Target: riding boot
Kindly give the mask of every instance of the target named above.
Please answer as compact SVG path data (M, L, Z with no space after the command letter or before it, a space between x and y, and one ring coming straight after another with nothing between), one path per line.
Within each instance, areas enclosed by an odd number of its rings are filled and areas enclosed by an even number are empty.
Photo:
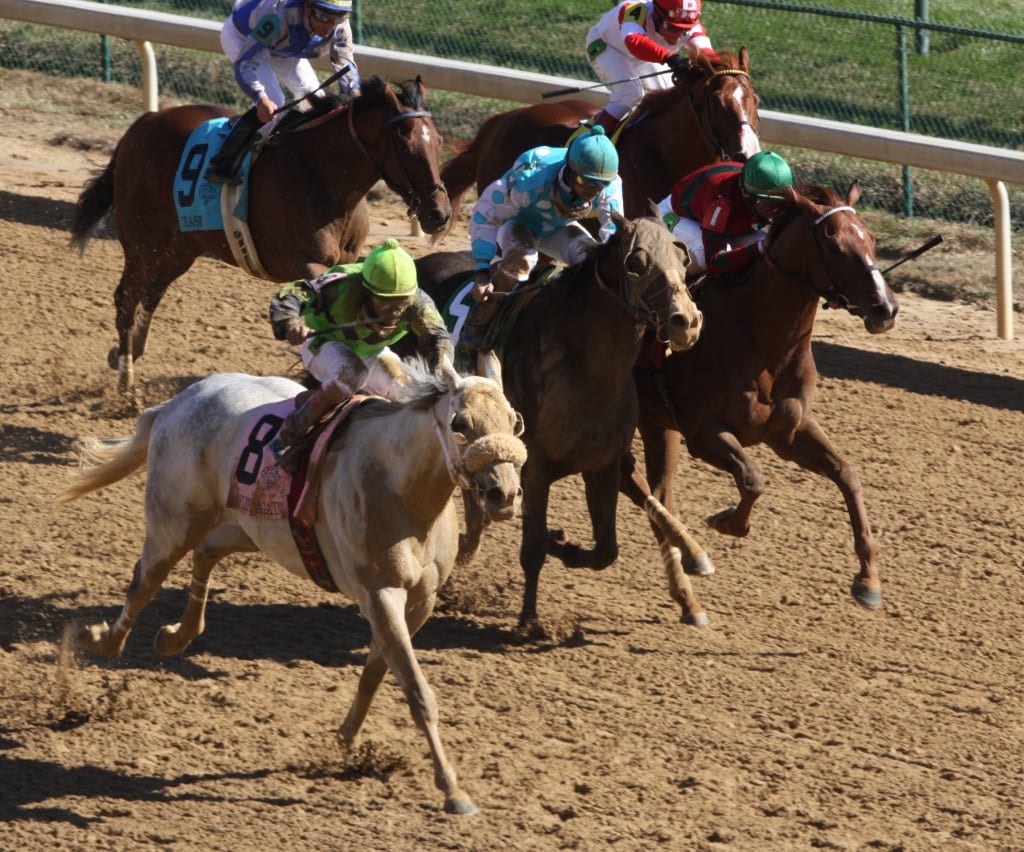
M351 391L338 381L334 380L311 391L305 402L286 418L277 437L271 443L270 448L272 453L280 466L290 473L296 473L299 451L304 443L304 439L320 422L325 416L352 395Z
M591 126L594 127L599 125L603 127L607 136L610 138L620 125L621 119L612 116L606 109L602 109L591 121Z
M237 173L250 143L261 125L255 106L236 119L220 149L210 160L204 175L205 181L237 185L242 182Z

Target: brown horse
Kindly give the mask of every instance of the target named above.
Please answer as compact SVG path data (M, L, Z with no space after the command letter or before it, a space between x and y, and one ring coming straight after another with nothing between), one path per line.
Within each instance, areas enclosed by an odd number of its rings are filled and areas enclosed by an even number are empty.
M750 82L748 49L742 47L738 56L724 51L716 63L699 53L689 74L677 76L673 88L646 94L634 120L625 128L618 142L626 215L633 218L645 215L648 200L658 203L667 196L677 179L720 158L741 161L761 150L757 136L759 99ZM589 101L574 99L531 105L491 116L482 124L474 139L445 164L441 172L456 211L464 194L475 184L478 193L510 167L517 156L526 150L541 145L562 147L584 119L592 117L599 109Z
M301 132L284 133L262 151L251 169L248 224L268 278L277 282L317 275L331 264L356 260L369 231L365 194L381 178L403 198L426 232L434 233L446 226L452 209L438 170L442 141L426 108L426 91L419 78L393 88L375 76L362 80L362 92L346 111L333 98L313 99L316 120L304 122ZM230 114L214 106L181 106L143 115L125 132L105 170L87 184L79 199L72 226L72 244L83 250L99 222L113 208L125 262L115 297L118 346L109 353L110 366L118 368L120 389L127 390L134 382L133 361L143 355L152 316L168 286L189 269L197 257L208 254L232 265L236 262L224 230L182 232L172 190L178 163L192 131L203 122ZM196 181L203 172L208 151L202 149L187 170Z
M732 474L740 493L739 503L712 516L708 523L719 532L736 536L747 535L752 506L766 488L760 469L742 448L766 443L777 455L834 481L841 491L849 513L860 570L853 581L852 594L865 607L876 608L882 604L876 552L856 470L836 451L810 409L817 375L810 342L819 299L862 318L868 332L879 333L893 328L899 304L875 263L875 239L853 208L860 195L859 184L853 183L844 201L831 189L807 186L791 193L789 202L771 227L772 235L765 257L753 265L742 281L703 280L696 297L707 323L695 347L667 358L664 370L637 367L634 371L640 397L639 429L643 441L647 475L654 493L670 513L674 511L673 480L679 456L681 432L691 455ZM711 565L697 566L697 555L662 545L671 570L679 570L681 555L689 573L711 573ZM645 486L627 454L622 491L642 506ZM680 599L684 623L694 623L691 600Z
M621 459L628 449L637 424L638 402L631 371L641 348L645 328L679 351L695 344L703 322L685 287L685 258L660 219L653 215L630 221L617 218L618 231L579 266L565 268L540 289L527 287L510 298L523 300L518 317L499 346L502 353L501 377L506 395L524 419L528 461L524 471L523 534L519 558L526 579L519 627L527 633L541 630L536 612L539 574L548 552L572 567L605 568L618 557L615 521ZM548 493L553 482L575 473L583 474L595 548L586 550L547 528ZM469 252L439 252L417 260L420 285L441 305L451 307L453 296L472 282L474 265ZM477 552L485 519L467 503L467 532L459 553L463 562Z

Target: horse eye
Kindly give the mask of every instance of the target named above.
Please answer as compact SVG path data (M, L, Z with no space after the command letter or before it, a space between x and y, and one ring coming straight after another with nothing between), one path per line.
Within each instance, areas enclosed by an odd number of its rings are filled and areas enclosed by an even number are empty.
M640 275L644 273L649 267L649 260L646 252L636 251L629 255L626 260L625 267L627 274Z
M461 413L457 413L452 416L450 427L453 433L464 436L469 432L469 425L465 416Z

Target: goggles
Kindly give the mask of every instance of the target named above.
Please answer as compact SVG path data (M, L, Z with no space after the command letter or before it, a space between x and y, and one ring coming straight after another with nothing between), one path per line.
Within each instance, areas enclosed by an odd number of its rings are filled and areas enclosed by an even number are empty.
M581 189L594 190L599 191L606 188L611 184L611 180L606 180L586 177L575 173L574 178L575 185Z
M349 12L333 12L322 9L314 5L309 5L309 13L311 20L324 24L330 24L337 25L348 16Z

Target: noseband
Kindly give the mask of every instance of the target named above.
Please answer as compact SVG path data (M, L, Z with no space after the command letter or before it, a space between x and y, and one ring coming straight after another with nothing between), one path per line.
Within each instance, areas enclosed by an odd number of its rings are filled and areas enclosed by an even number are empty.
M749 74L741 69L721 69L704 78L703 83L705 90L705 113L707 117L707 128L704 127L702 122L698 122L702 134L712 150L716 151L718 155L724 159L731 159L732 155L726 151L723 141L719 139L714 127L711 114L713 109L714 99L708 96L708 89L715 80L722 77L729 77L746 78L749 84ZM745 126L750 127L755 136L759 135L751 122L742 118L737 125L737 133Z
M395 133L389 135L403 186L399 185L384 169L384 157L379 163L375 162L360 137L354 123L354 110L350 107L348 111L348 124L351 135L362 153L377 166L378 171L388 187L402 198L407 206L409 219L417 218L422 205L422 199L446 190L444 183L414 183L402 165ZM432 112L425 110L411 110L390 116L386 121L389 127L407 119L430 117ZM417 187L426 189L424 193L417 192Z
M833 215L840 212L849 212L856 215L856 210L848 205L839 205L828 209L809 224L815 246L829 285L827 288L821 288L801 274L782 268L770 255L773 246L770 242L763 258L769 267L805 289L810 290L828 302L837 304L855 316L863 316L867 308L851 303L835 283L837 276L819 237L817 226ZM872 263L866 266L868 272L880 271L876 263Z

